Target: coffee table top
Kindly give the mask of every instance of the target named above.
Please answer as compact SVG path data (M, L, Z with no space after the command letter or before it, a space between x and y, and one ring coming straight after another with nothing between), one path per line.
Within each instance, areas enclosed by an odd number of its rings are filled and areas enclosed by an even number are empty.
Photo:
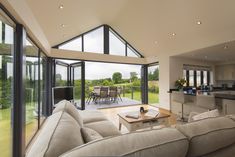
M123 119L129 123L143 122L148 121L157 120L162 118L166 118L170 117L170 114L162 113L162 112L158 110L151 109L149 110L153 110L158 112L160 113L156 116L155 117L146 115L146 113L140 113L140 111L134 111L122 113L119 113L118 116ZM138 119L130 118L129 118L125 116L129 114L139 114L139 118Z

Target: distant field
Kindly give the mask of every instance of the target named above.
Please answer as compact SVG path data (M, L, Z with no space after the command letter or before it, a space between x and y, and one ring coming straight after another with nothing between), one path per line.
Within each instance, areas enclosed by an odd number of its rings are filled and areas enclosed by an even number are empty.
M149 100L149 104L152 104L159 103L159 94L149 92L148 94ZM133 93L133 98L134 100L141 101L141 92L137 92L137 91ZM130 98L131 98L131 93L127 93L126 92L125 97Z

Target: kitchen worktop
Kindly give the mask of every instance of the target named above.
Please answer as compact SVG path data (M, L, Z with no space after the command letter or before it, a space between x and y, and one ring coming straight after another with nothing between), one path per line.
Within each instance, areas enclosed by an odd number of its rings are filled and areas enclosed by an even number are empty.
M235 91L233 90L217 91L203 91L197 90L197 91L193 93L191 92L189 93L185 91L184 90L184 94L190 96L215 96L215 98L222 99L224 99L235 100ZM181 92L179 91L173 91L173 93L176 92Z

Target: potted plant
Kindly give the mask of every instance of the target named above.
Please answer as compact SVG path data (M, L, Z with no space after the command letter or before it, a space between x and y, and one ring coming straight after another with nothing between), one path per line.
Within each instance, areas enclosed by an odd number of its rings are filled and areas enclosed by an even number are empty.
M181 78L175 81L175 85L177 89L182 90L183 87L187 81L183 78Z

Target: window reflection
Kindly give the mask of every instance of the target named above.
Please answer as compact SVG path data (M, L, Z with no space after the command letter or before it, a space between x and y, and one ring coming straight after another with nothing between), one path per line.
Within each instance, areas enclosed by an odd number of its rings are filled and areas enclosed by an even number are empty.
M79 37L71 41L69 41L69 42L64 44L60 46L59 45L59 49L70 50L78 51L82 51L82 42L81 37Z
M27 38L26 45L25 53L26 55L26 74L25 93L25 102L26 114L25 118L26 126L25 130L26 134L26 144L28 144L31 139L34 135L38 129L38 123L39 105L38 100L39 92L38 94L39 82L39 73L38 69L39 63L38 57L39 49L28 39Z
M13 92L12 94L13 84L13 54L12 54L14 50L14 28L6 23L4 22L8 22L6 19L2 19L1 18L0 23L0 152L1 156L11 156L12 134L12 115L11 115L13 103L12 101L13 97L12 98ZM3 17L7 17L4 14Z
M100 27L102 28L99 28L95 30L84 35L84 51L86 52L103 53L104 51L103 46L104 48L104 36L103 38L104 32L104 27Z
M109 44L110 44L109 46L110 50L109 50L111 55L114 55L125 56L125 43L120 39L118 37L114 32L110 31L109 32Z

